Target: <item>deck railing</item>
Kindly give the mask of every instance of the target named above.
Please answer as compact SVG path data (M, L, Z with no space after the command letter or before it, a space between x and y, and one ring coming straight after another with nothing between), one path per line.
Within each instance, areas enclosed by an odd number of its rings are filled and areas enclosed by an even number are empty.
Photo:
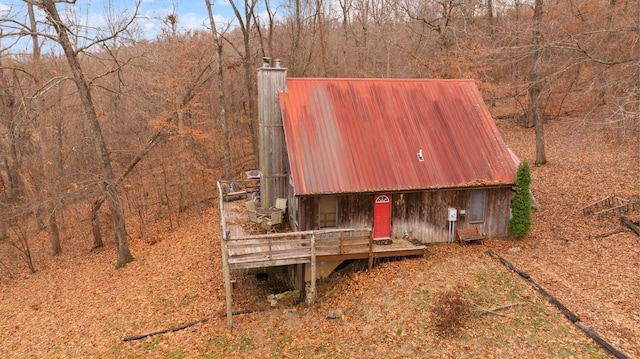
M315 248L316 256L342 258L346 256L359 254L359 257L373 256L372 235L371 228L362 228L360 229L332 229L257 235L225 239L225 243L230 269L236 269L286 265L311 262L311 249Z

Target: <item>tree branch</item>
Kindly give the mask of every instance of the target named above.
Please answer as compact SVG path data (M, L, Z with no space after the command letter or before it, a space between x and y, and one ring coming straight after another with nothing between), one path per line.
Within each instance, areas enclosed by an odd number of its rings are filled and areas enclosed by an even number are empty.
M121 26L113 32L108 36L103 38L99 38L91 42L87 45L79 48L75 50L76 54L80 53L87 49L92 47L97 44L106 42L110 40L114 39L119 35L127 30L132 23L134 22L137 17L141 0L137 0L135 6L133 15ZM75 3L75 0L72 1Z

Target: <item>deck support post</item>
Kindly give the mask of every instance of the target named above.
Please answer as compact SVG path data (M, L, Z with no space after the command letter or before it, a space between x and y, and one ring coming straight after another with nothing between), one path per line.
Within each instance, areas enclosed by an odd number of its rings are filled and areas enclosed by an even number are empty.
M369 252L368 269L371 270L373 266L373 230L372 230L369 237Z
M227 243L226 223L224 215L224 207L222 191L220 184L220 182L217 183L219 204L221 229L221 246L222 258L223 276L225 288L227 316L227 325L230 330L233 324L232 321L232 302L231 285L229 261L229 255Z
M314 304L316 299L316 274L317 276L316 269L316 254L315 235L316 234L312 233L310 241L311 248L310 249L310 265L311 269L310 278L310 285L306 300L308 305L310 306Z
M223 273L225 289L226 299L227 321L227 325L230 330L233 326L232 319L232 296L231 289L230 270L228 260L228 249L226 244L226 240L223 234L222 241L222 255Z

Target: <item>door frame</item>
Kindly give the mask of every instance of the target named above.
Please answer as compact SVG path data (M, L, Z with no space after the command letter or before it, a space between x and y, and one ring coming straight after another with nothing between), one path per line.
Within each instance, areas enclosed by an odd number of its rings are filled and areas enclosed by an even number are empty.
M373 225L372 234L373 238L390 238L391 234L391 210L392 208L391 193L380 193L374 195Z

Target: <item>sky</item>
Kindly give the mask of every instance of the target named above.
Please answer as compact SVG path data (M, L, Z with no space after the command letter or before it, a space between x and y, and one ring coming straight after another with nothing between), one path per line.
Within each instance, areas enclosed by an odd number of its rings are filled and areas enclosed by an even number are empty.
M205 0L141 0L138 15L137 24L141 31L141 36L149 40L153 39L160 33L167 15L173 13L177 14L179 31L199 29L208 29L209 23ZM72 19L74 23L80 23L91 28L106 27L109 17L118 18L132 17L134 11L136 0L76 0L74 5L58 3L58 10L63 18ZM6 19L27 22L27 13L24 0L0 0L0 19ZM229 0L215 0L213 10L217 26L229 24L235 19ZM10 37L0 40L0 48L5 48L13 43ZM28 42L24 40L24 44L19 42L17 51L28 51L29 47ZM44 13L39 9L35 15L40 21L44 21ZM3 34L7 34L10 30L3 27ZM242 2L238 5L242 11Z
M209 23L205 0L177 0L173 1L161 0L142 0L140 12L149 20L143 21L145 27L150 35L160 31L160 25L157 19L164 17L173 12L178 13L178 25L180 29L204 29ZM221 25L230 22L235 18L232 9L227 0L216 0L213 9L216 22ZM121 3L131 2L133 1L115 0Z

